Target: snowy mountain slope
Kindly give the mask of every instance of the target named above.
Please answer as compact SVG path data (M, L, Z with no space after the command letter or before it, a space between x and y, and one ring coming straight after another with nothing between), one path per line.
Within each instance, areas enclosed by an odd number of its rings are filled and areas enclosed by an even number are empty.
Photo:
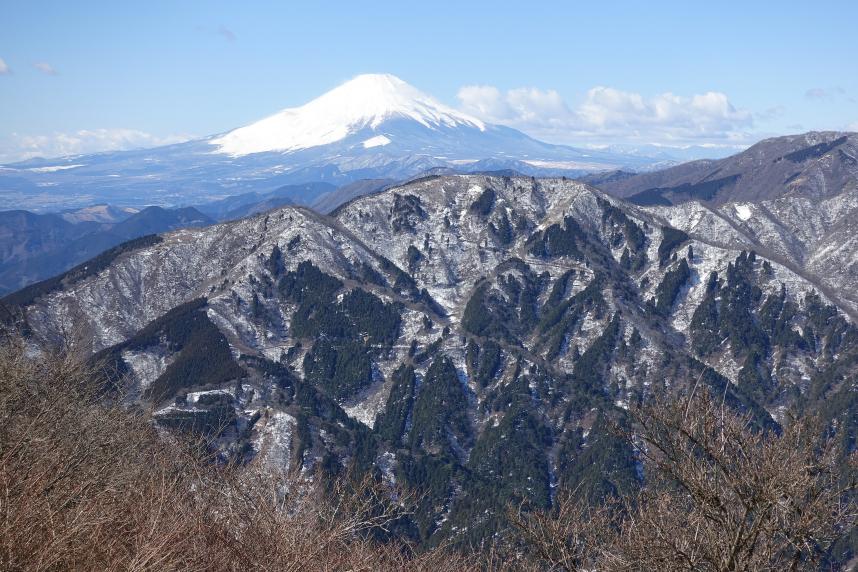
M717 161L696 161L661 171L635 175L619 174L589 178L593 183L610 193L628 198L677 228L725 247L753 249L804 276L853 317L858 316L858 298L854 286L858 277L858 227L855 223L858 206L858 139L851 133L822 132L764 140L743 152Z
M219 152L239 156L262 152L293 151L335 143L366 128L377 131L385 122L395 118L408 119L428 129L465 127L485 131L486 127L483 122L445 106L396 77L388 74L365 74L348 81L302 107L284 110L274 115L211 140L211 144L216 145ZM378 135L362 141L365 148L384 146L392 142L387 135Z
M247 269L260 264L258 253L262 249L271 249L276 242L285 252L311 250L315 265L336 276L346 276L354 260L371 262L373 255L353 245L309 211L287 207L267 214L201 229L187 229L164 235L164 240L150 247L134 251L116 261L105 271L43 298L41 303L32 309L34 313L30 322L35 331L49 338L63 329L62 323L75 322L84 330L94 352L124 341L149 322L174 307L202 296L215 300L220 295L230 296L233 291L240 292L248 278ZM303 237L291 250L288 245L297 234ZM291 264L296 266L299 260L293 256Z
M490 159L499 169L519 161L528 161L533 174L544 172L571 174L622 167L637 169L653 164L654 160L596 150L583 150L540 142L514 129L482 122L443 105L393 75L373 74L359 76L300 107L287 109L259 121L223 134L154 149L104 153L51 160L36 159L0 168L0 208L28 208L42 211L84 207L101 201L120 206L163 205L197 205L249 192L267 193L281 186L324 181L338 186L362 179L409 179L437 166L467 170L470 164ZM308 197L303 204L311 204L317 197Z
M381 274L390 274L381 260L389 260L413 278L415 291L425 289L446 324L459 327L477 281L494 279L511 257L521 261L533 272L552 282L571 269L576 273L577 288L583 288L596 276L592 259L556 261L533 253L532 238L572 217L584 233L600 247L591 256L601 256L613 273L624 256L626 237L605 221L605 212L617 207L641 231L640 263L627 277L640 285L640 299L623 301L627 311L645 312L644 302L655 295L669 268L658 262L661 220L688 232L693 237L682 246L694 249L694 257L689 259L690 277L671 308L671 322L679 333L688 334L690 318L704 294L706 278L713 271L722 275L742 250L754 249L756 243L734 229L720 213L701 208L652 209L655 217L643 209L619 203L573 181L516 179L471 176L430 178L357 200L340 209L333 220L289 207L247 219L202 229L190 229L166 235L161 243L124 255L103 272L39 299L26 311L33 332L49 338L67 330L64 324L73 322L84 332L95 351L122 342L167 310L201 296L209 297L209 313L238 351L252 351L276 360L294 342L288 334L289 308L260 302L275 317L262 326L247 319L248 303L262 288L254 273L264 272L264 262L275 244L285 254L283 271L294 270L301 261L310 260L325 273L349 281L365 273L364 264ZM775 261L767 291L775 291L780 284L789 285L789 294L797 303L818 286ZM607 313L588 325L591 337L598 335L609 317ZM375 287L388 300L401 299L407 292ZM483 198L491 190L490 204ZM474 207L482 200L489 206Z
M213 431L224 453L307 471L380 470L386 479L426 491L426 503L415 518L415 537L430 543L449 538L474 543L496 531L510 498L545 505L557 484L586 487L593 495L632 486L640 476L632 454L612 440L605 424L633 401L701 380L766 424L793 408L815 409L826 403L825 419L841 419L840 431L855 431L843 384L830 383L858 358L858 331L803 272L751 251L752 242L728 214L691 204L665 209L645 209L570 180L473 175L428 177L350 201L328 217L289 206L243 220L165 234L160 242L127 249L108 262L4 299L34 339L59 340L70 331L124 377L133 397L155 406L160 424ZM754 220L755 207L732 209L738 219Z
M858 280L858 201L858 187L847 187L839 194L820 200L801 197L785 196L768 201L726 203L716 206L707 206L695 201L671 207L645 207L651 212L663 217L671 225L695 236L702 236L718 244L736 248L753 249L794 269L815 284L852 316L858 316L858 298L854 286Z

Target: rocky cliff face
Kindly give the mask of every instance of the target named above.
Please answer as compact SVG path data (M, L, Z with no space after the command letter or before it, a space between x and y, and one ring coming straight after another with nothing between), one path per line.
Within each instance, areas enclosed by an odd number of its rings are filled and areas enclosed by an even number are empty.
M35 340L56 341L72 333L106 365L112 381L125 383L131 399L153 403L163 425L194 428L214 435L225 454L309 472L375 471L384 479L425 491L423 506L405 533L430 544L446 537L476 542L500 526L504 505L524 499L545 507L558 486L581 486L594 498L633 488L642 475L635 459L607 428L631 402L693 383L707 383L762 424L777 423L788 411L820 411L849 443L855 440L856 389L847 382L858 359L858 334L850 321L854 302L845 285L852 279L854 253L846 227L855 199L846 191L824 201L793 198L719 205L642 206L626 203L573 180L475 176L429 177L352 201L328 217L290 206L238 221L165 234L160 241L123 250L108 261L8 297L6 302Z

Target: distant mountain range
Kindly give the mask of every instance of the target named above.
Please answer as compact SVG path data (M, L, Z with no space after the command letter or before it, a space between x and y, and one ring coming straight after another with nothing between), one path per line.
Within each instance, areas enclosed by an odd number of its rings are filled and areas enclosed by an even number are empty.
M338 187L329 183L320 182L283 186L269 192L251 192L200 205L197 208L217 220L231 220L262 212L286 205L298 205L307 206L326 214L341 204L358 196L376 191L396 183L390 179L370 179L357 181Z
M752 244L743 239L740 244L787 257L802 264L812 263L821 280L834 276L858 278L858 267L815 254L827 252L839 241L851 240L850 233L857 230L842 216L837 225L819 223L811 229L805 228L807 221L827 221L843 210L853 212L849 205L858 180L858 135L832 132L813 133L769 139L731 157L718 160L699 160L643 174L619 169L580 176L580 180L638 205L652 207L686 204L685 210L704 209L743 227L743 234L756 236ZM101 204L46 215L17 211L0 212L3 257L0 261L0 293L8 292L65 270L124 240L183 227L238 219L288 205L308 206L325 215L353 199L398 184L394 179L358 180L341 186L323 182L284 185L269 191L251 191L196 205L196 209L131 208ZM526 162L490 159L471 164L470 169L496 175L518 176L535 172ZM447 175L468 172L463 167L438 166L423 175ZM766 217L768 232L746 220L753 213L754 218ZM800 214L794 214L798 199L805 201ZM756 202L757 206L728 206L743 202ZM853 301L858 312L858 297L848 296ZM689 223L676 221L677 225L686 228Z
M95 207L58 214L37 214L26 211L0 211L0 292L6 293L58 274L116 245L134 238L190 226L202 226L213 223L213 219L193 208L167 209L154 206L145 208L135 213L103 205Z
M146 205L177 206L197 205L248 193L269 193L283 186L324 182L338 187L362 179L408 179L435 168L448 168L459 172L513 169L525 175L573 175L620 168L639 171L668 164L664 156L582 149L544 143L511 128L488 124L446 106L392 75L361 75L298 108L287 109L259 121L223 134L154 149L103 153L54 159L36 159L0 167L0 208L21 208L41 212L83 207L98 203L141 207ZM320 194L303 197L303 204L311 204Z
M0 211L0 296L63 272L124 241L181 228L206 226L215 222L240 219L287 205L309 204L319 212L328 213L342 204L362 195L371 193L393 185L396 181L384 179L372 179L353 182L340 187L325 183L311 183L300 185L287 185L266 193L245 193L195 207L168 209L152 206L139 209L102 204L54 213L40 214L22 210Z

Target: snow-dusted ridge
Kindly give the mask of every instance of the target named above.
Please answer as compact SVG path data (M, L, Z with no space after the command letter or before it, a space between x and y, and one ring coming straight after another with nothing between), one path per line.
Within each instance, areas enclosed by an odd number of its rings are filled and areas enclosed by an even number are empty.
M407 485L414 449L427 456L448 448L447 458L486 478L520 481L548 491L563 480L565 459L592 464L604 462L578 453L599 446L597 418L605 402L624 410L643 396L663 394L703 379L700 363L719 373L718 395L745 400L765 419L764 412L785 419L800 392L812 397L818 375L858 357L854 333L838 310L816 321L820 303L842 305L812 280L815 266L798 266L774 240L791 220L819 220L821 242L813 257L835 258L827 245L844 245L849 254L858 250L840 235L828 239L829 221L858 212L858 193L843 193L829 204L791 201L792 210L770 203L728 203L717 207L695 203L646 207L629 204L573 179L480 175L422 177L349 202L328 217L291 204L244 219L164 234L159 242L123 252L98 272L62 281L57 288L22 297L22 312L35 340L59 341L72 327L93 350L105 350L127 374L128 400L143 399L179 358L201 364L209 354L188 352L165 335L137 336L140 330L190 300L217 331L228 345L239 377L223 380L188 377L175 399L154 403L157 422L168 427L230 412L235 419L216 440L221 450L276 469L294 470L308 479L322 466L353 467L357 461L374 464L389 485ZM388 340L369 344L371 315L356 308L363 347L330 346L324 328L310 340L298 328L300 302L293 295L305 262L341 282L325 302L334 306L359 289L400 317ZM743 284L760 291L741 306L758 316L779 312L770 351L764 357L745 355L721 325L694 319L716 287L722 308L740 264ZM359 383L340 392L312 369L326 347L369 360ZM433 506L444 507L430 517L444 525L463 518L458 499L475 497L464 473L460 486L453 478ZM419 405L442 436L426 449L416 438L427 434L414 412ZM661 252L671 226L689 234L666 258ZM528 433L530 425L545 427L545 439L519 439L512 431ZM493 458L534 459L520 475L517 462L496 467ZM766 372L763 380L747 389L749 364ZM698 352L700 333L718 336L710 349ZM374 446L363 454L360 443L372 430ZM855 419L854 404L849 403L837 419ZM448 423L446 408L461 413L462 423ZM573 438L574 451L565 448L564 436ZM659 301L674 283L667 306ZM414 376L404 383L400 372L411 370ZM836 258L848 272L850 259ZM445 382L434 373L444 367ZM134 336L134 344L115 347ZM759 251L758 241L773 245Z
M388 74L365 74L360 75L300 107L286 109L266 118L211 140L211 144L217 146L217 152L238 156L274 151L289 152L337 142L364 128L376 129L385 121L398 118L410 119L427 128L466 126L484 131L486 127L482 121L448 107L395 76Z

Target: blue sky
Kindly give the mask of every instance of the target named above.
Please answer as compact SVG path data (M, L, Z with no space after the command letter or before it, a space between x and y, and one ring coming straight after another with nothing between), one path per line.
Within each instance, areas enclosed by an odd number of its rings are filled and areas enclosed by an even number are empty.
M858 10L855 2L517 2L357 2L47 2L3 2L0 23L0 161L28 155L150 145L226 131L286 107L297 106L361 72L391 72L446 103L551 141L578 144L630 143L742 145L769 135L819 129L858 129L858 44L854 41Z

